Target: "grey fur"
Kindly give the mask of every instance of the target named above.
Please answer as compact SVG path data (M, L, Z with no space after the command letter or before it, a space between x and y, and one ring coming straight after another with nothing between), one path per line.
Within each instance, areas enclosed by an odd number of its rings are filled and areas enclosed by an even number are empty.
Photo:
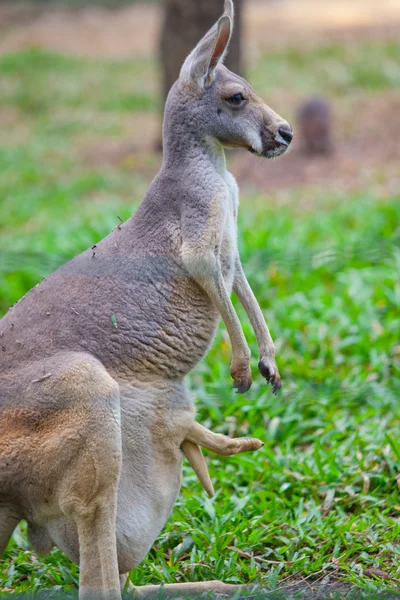
M30 291L0 322L0 552L4 549L18 520L28 520L31 541L43 552L55 544L81 566L80 599L120 599L120 574L126 573L142 561L168 517L180 488L183 441L187 440L191 455L200 457L193 444L226 454L260 448L259 440L235 439L215 435L194 422L195 410L183 379L208 351L221 315L232 340L232 377L240 392L251 387L248 347L229 296L233 287L249 315L260 347L260 370L277 392L280 382L271 336L241 267L236 243L237 185L232 175L226 171L223 147L244 147L265 157L283 153L287 148L274 140L284 122L260 100L246 81L228 71L221 63L229 38L234 6L227 0L225 14L188 58L166 104L164 126L164 156L162 166L135 215L97 244L95 256L90 249L68 262ZM241 92L246 99L238 108L228 98ZM213 491L202 464L198 470Z

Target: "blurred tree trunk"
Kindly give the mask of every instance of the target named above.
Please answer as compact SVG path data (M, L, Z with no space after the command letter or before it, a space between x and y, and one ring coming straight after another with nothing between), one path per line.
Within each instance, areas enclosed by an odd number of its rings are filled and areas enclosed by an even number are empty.
M161 34L160 55L162 67L163 87L163 100L165 101L170 88L178 77L182 64L190 52L211 26L216 22L223 12L224 0L163 0L164 8L164 20ZM243 69L241 57L242 17L242 6L243 0L234 0L235 8L235 18L234 31L225 63L229 69L241 75Z

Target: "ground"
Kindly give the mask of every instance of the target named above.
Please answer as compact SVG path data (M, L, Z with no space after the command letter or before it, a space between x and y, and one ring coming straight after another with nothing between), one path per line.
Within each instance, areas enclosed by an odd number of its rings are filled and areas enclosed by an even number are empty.
M283 597L292 597L300 588L305 597L354 594L354 585L369 597L393 597L398 588L400 511L399 483L400 445L398 441L400 330L399 246L400 188L399 158L400 116L400 5L397 1L363 2L294 0L267 3L251 0L246 11L246 52L248 77L267 102L295 126L298 105L312 95L328 99L334 116L334 152L328 157L314 158L304 155L299 136L290 155L268 163L245 153L231 154L228 160L241 185L240 246L244 266L276 341L278 361L285 386L276 399L257 376L255 339L242 310L237 307L252 350L254 384L247 396L234 395L229 375L230 346L222 325L211 352L190 378L200 421L218 432L261 437L266 445L257 454L224 459L208 457L217 497L208 501L190 469L185 466L184 487L173 514L146 561L130 575L134 583L219 578L229 582L258 581L272 590L293 586ZM77 13L35 5L1 3L0 18L0 314L54 267L93 243L132 213L161 162L156 149L160 129L156 40L160 20L157 6L140 4L112 11L90 8ZM24 591L56 586L73 593L79 572L57 549L46 560L38 559L30 550L21 524L0 567L0 591Z

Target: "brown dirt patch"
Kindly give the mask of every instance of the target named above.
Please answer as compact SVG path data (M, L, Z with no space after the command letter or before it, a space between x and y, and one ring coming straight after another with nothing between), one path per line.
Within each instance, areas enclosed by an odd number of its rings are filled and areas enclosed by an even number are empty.
M327 600L332 598L344 600L348 599L355 600L360 600L363 598L370 598L370 600L379 598L387 600L395 600L400 598L399 592L394 590L389 590L377 595L369 595L363 590L339 579L336 575L324 575L318 579L307 577L302 578L297 576L286 579L286 584L281 581L276 590L265 595L265 600L286 600L286 598L296 598L299 600ZM379 572L381 577L383 572ZM375 575L379 574L375 571Z
M16 5L10 4L0 5L0 53L16 51L32 47L37 47L71 55L96 58L128 58L133 56L150 55L156 51L161 11L154 5L137 4L118 8L113 10L101 7L87 7L75 10L54 6L45 8L27 3Z
M65 7L33 4L28 2L7 2L0 5L0 53L18 50L35 46L71 55L108 58L120 58L156 54L158 45L158 36L161 19L160 6L143 3L111 9L99 7L88 7L72 10ZM290 44L312 45L326 39L342 38L351 35L369 36L371 33L398 36L400 25L400 2L396 0L381 0L377 3L366 0L279 0L268 2L264 0L247 0L244 13L246 47L250 52L257 47L267 48Z
M373 185L380 186L386 191L396 192L400 190L399 156L400 122L400 97L394 92L368 95L357 94L333 102L333 112L335 119L335 152L331 156L316 158L304 155L300 138L295 138L292 152L282 160L274 161L257 160L247 153L232 153L230 164L240 183L248 183L264 190L284 190L293 186L334 186L340 190ZM83 56L113 58L155 54L161 17L160 7L143 3L112 9L88 7L77 10L19 2L0 4L0 53L36 46L63 53ZM379 4L364 0L277 0L269 3L264 0L247 0L245 14L245 38L248 52L278 45L299 44L303 48L334 38L346 40L348 36L389 35L400 31L400 2L396 0L380 0ZM113 139L77 139L84 165L128 168L150 178L157 169L160 159L153 156L159 137L159 120L157 116L140 114L124 119L124 136ZM13 124L14 136L18 131L18 115L11 108L0 111L0 123ZM277 96L274 105L280 106ZM23 135L24 126L18 136Z
M82 147L83 162L90 166L98 166L117 165L131 161L136 162L135 156L140 153L147 154L154 154L156 141L159 137L161 130L161 123L158 115L147 113L136 113L124 119L123 126L124 136L93 141L81 137L77 144Z
M323 41L337 41L352 37L368 37L372 35L383 35L387 37L394 37L398 36L400 21L400 3L396 0L384 0L380 2L372 2L365 0L293 0L266 2L262 0L251 0L245 13L246 38L250 47L260 47L266 49L278 46L299 45L303 48L312 47L319 44Z

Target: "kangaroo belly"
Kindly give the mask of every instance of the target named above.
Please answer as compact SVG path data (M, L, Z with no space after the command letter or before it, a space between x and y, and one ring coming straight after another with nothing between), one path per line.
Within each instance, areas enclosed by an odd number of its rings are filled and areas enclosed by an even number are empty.
M144 480L137 468L126 464L122 472L123 477L119 491L117 524L116 531L119 568L122 574L134 568L143 560L167 521L180 490L182 458L180 456L174 465L159 463L151 469L154 476L150 479Z
M118 495L117 537L119 566L121 573L131 570L144 558L167 521L175 502L181 486L182 453L180 447L187 431L194 419L194 409L183 385L173 383L166 386L123 386L122 393L121 409L123 440L123 463Z

